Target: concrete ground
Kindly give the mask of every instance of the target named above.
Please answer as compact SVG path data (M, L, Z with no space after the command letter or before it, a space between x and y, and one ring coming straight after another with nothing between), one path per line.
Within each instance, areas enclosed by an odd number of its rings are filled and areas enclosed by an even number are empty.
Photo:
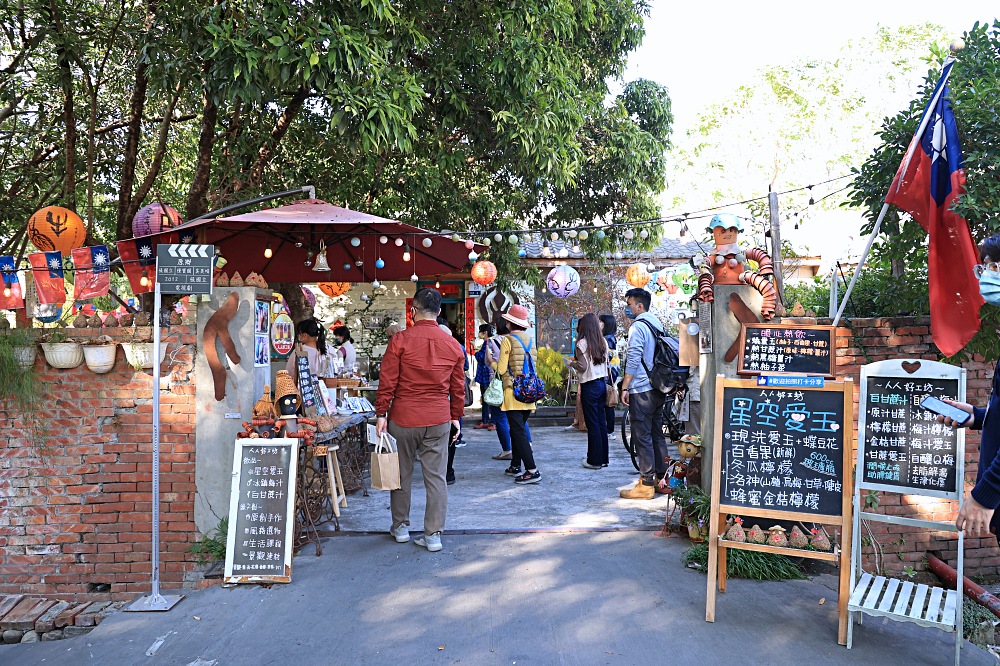
M954 636L941 631L869 617L856 631L852 651L836 644L836 580L827 574L808 581L767 582L730 580L729 591L718 599L716 623L704 622L706 577L682 565L687 539L655 537L650 530L663 522L664 501L620 503L612 493L635 479L625 458L606 470L589 472L578 465L586 436L549 429L535 434L544 484L516 489L501 473L503 465L489 459L496 445L480 430L459 453L459 482L452 487L451 515L442 553L429 553L411 543L397 544L384 534L359 534L388 528L385 493L350 497L343 528L356 531L326 538L321 558L308 546L294 561L291 585L220 587L189 593L171 612L114 614L87 636L67 640L0 647L0 665L132 664L202 666L258 664L630 664L646 662L677 664L950 664L954 657ZM964 664L996 664L988 654L966 643ZM419 529L422 509L414 513L414 530ZM529 527L547 528L534 534L517 531ZM560 524L577 531L551 530ZM486 529L509 533L476 533Z
M539 484L518 486L503 472L510 463L490 459L501 450L495 432L472 429L479 419L464 420L466 446L458 449L455 457L456 483L450 486L446 530L500 531L531 528L651 528L662 523L670 506L668 496L660 494L652 501L621 500L618 490L635 484L638 476L620 440L610 440L610 466L591 471L581 465L587 449L587 433L557 427L534 428L533 451L542 479ZM368 498L357 492L348 498L348 508L342 511L341 529L350 532L383 532L390 528L389 492L371 490ZM410 530L422 530L425 499L422 477L418 463L414 471Z

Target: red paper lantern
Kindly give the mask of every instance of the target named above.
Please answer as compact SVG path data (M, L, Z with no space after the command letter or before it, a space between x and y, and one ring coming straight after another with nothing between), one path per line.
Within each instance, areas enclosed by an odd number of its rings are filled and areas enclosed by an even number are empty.
M338 297L346 293L351 288L351 283L347 282L326 282L318 284L320 291L330 297Z
M497 268L493 263L487 260L483 260L475 263L471 270L471 274L474 281L478 284L485 286L492 284L495 280L497 276Z
M44 252L59 251L66 255L72 250L83 246L86 236L86 228L83 221L74 211L58 206L51 206L40 209L31 216L28 223L28 231L29 239L38 250Z

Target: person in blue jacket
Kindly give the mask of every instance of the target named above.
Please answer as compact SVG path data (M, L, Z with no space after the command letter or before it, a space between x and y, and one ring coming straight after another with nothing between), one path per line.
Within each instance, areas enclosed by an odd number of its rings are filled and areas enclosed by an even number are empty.
M996 510L1000 505L1000 412L1000 361L994 370L991 396L986 409L954 401L946 400L971 415L962 424L945 417L937 419L948 425L982 430L979 462L976 482L965 501L956 521L957 528L964 531L967 536L984 536L988 533L998 534L1000 519ZM980 246L980 253L984 263L976 266L975 270L979 280L981 293L987 303L1000 307L1000 248L1000 233L985 240Z

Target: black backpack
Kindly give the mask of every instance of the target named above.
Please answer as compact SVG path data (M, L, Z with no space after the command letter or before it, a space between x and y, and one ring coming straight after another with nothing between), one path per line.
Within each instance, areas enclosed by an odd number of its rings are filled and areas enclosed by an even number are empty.
M638 320L637 323L644 323L653 336L655 344L652 367L647 366L643 355L640 359L653 388L667 394L684 381L677 373L679 366L679 358L677 350L671 343L670 337L662 330L658 331L646 321Z

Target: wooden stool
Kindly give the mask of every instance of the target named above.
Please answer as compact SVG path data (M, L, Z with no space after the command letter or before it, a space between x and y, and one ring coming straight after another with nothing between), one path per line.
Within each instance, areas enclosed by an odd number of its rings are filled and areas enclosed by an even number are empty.
M333 444L322 448L318 447L320 455L324 455L321 449L326 448L325 455L327 464L327 468L329 491L335 517L339 518L340 514L340 507L347 508L346 492L341 473L337 451L339 450L339 445Z

